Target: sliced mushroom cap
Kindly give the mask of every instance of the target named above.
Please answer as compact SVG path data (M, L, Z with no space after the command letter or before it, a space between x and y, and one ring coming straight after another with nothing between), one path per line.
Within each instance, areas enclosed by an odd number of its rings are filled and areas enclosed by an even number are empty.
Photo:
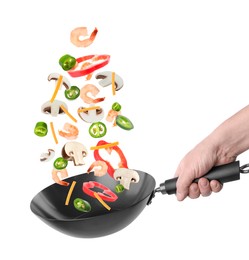
M102 71L104 72L97 73L95 77L97 78L95 79L100 79L99 82L99 84L103 87L104 87L108 86L112 84L112 71ZM119 75L115 73L115 80L114 78L115 89L116 91L120 90L123 86L124 84L123 80Z
M84 121L88 123L92 123L101 121L104 117L104 112L102 108L92 109L87 110L86 108L82 107L81 106L78 110L78 114L80 118ZM80 111L83 110L85 111Z
M52 103L49 101L45 102L41 107L41 111L46 114L50 114L54 117L55 117L59 114L63 114L65 112L61 109L61 105L63 105L67 110L67 106L66 103L63 102L58 100L54 100Z
M49 73L48 80L49 81L53 80L57 81L60 76L60 74L56 73L51 73L50 75ZM67 89L69 89L71 85L68 79L64 76L63 75L62 84Z
M40 161L43 162L47 162L51 160L54 156L55 155L55 151L52 149L48 149L48 152L46 153L42 153L40 156Z
M138 183L140 178L139 179L139 175L137 171L125 168L120 168L116 169L113 176L115 180L120 181L120 185L121 184L123 185L125 189L129 190L131 182L132 183Z
M67 142L62 149L62 157L67 160L72 161L73 161L75 166L85 165L83 158L87 156L87 151L86 147L82 144L78 142Z

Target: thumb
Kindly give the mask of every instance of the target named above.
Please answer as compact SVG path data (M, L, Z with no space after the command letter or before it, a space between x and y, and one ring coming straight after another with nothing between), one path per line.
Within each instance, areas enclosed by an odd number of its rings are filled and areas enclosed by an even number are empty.
M192 175L191 173L183 172L179 175L177 182L176 183L176 196L178 201L182 201L187 197L189 192L189 188L192 183L194 178L190 175Z

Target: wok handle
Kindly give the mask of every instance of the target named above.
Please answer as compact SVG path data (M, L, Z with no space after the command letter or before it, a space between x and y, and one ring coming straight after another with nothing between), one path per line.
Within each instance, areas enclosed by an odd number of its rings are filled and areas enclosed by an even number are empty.
M211 169L206 175L202 176L203 177L207 178L209 181L213 180L217 180L221 183L224 183L233 181L241 179L240 178L240 174L241 170L240 168L239 161L236 161L231 163L223 165L217 166ZM164 181L166 182L160 184L160 188L159 189L162 194L175 194L176 192L176 184L178 177ZM193 182L197 183L200 178L196 178Z

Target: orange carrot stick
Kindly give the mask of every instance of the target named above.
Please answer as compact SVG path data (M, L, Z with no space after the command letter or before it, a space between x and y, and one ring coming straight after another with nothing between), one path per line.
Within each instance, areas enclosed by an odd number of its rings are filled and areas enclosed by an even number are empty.
M53 122L50 122L50 126L53 137L56 144L58 144L58 140L55 133Z
M75 122L77 122L77 119L73 117L63 105L60 106L62 110L63 110L65 114Z

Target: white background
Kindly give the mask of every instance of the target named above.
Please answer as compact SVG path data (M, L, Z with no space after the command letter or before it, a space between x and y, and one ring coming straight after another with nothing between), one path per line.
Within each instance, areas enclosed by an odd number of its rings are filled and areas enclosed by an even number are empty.
M124 88L117 93L117 99L123 106L123 113L133 120L135 128L131 131L108 132L107 141L120 141L120 145L129 161L129 167L145 171L154 176L158 185L166 179L173 177L178 163L187 152L223 121L249 103L248 89L249 85L248 73L249 69L249 1L145 1L48 1L23 1L1 2L1 46L0 50L1 86L1 161L2 165L1 178L0 233L2 240L0 254L1 259L124 259L139 257L149 259L220 259L233 258L248 259L248 249L249 217L248 213L249 187L249 176L242 176L240 181L224 185L223 191L206 198L178 202L174 196L158 195L154 200L130 226L119 232L110 236L94 239L80 239L67 236L52 229L42 222L30 211L29 204L35 194L52 183L50 175L50 167L42 165L39 161L40 152L44 150L45 143L33 134L34 124L44 118L40 111L41 104L50 98L54 85L47 82L47 76L52 72L63 73L58 65L58 58L67 52L77 57L94 53L111 55L111 61L107 68L116 72L122 76L125 82ZM78 49L70 43L70 31L78 26L97 27L99 31L94 43L86 49ZM238 157L242 164L249 162L249 153L246 152ZM47 137L47 141L53 144L53 138ZM90 138L86 135L86 143Z

